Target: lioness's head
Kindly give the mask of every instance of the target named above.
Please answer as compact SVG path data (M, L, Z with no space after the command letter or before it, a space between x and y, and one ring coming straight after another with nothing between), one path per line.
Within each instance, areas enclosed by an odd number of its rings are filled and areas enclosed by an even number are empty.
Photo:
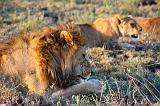
M119 30L123 37L124 36L129 37L138 38L138 36L142 30L142 27L139 25L138 24L135 19L134 19L130 16L124 16L116 15L115 18L118 24L118 26Z

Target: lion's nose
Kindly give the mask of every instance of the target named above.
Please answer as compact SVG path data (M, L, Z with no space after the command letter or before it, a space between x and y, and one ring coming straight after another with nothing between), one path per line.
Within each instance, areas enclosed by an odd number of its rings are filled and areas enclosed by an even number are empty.
M142 31L143 30L142 27L139 27L139 31Z
M140 31L142 31L142 28L140 28Z

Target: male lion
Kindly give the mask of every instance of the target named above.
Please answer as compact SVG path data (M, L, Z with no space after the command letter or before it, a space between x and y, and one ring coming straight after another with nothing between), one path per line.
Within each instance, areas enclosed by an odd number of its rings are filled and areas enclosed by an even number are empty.
M69 86L72 86L74 81L79 81L78 77L75 66L76 66L77 61L76 60L78 53L82 46L84 46L86 42L85 38L79 27L75 25L60 25L58 26L45 28L36 32L34 32L28 33L22 36L19 36L13 37L7 40L0 42L0 72L19 78L22 82L28 86L29 91L39 94L43 94L43 93L48 87L52 86L55 90L56 91L62 93L54 93L53 96L56 97L67 95L82 93L98 92L101 88L100 82L96 80L92 81L89 81L81 84L81 83L70 88ZM66 88L66 93L65 91Z
M143 29L142 34L143 36L140 37L140 40L160 40L160 17L145 18L141 17L136 17L138 18L135 18L138 24L142 26Z
M129 16L124 16L116 15L112 17L109 17L99 18L92 22L93 23L86 24L82 24L78 25L81 27L82 32L86 35L87 39L88 46L92 46L99 45L103 44L106 40L110 39L116 41L121 37L130 37L137 38L139 34L142 30L141 26L137 24L137 23L134 18L133 18Z

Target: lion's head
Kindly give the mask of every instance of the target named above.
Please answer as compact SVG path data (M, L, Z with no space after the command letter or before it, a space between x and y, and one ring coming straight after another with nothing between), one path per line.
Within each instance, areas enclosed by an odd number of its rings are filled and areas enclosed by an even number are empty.
M54 85L54 87L66 87L72 84L67 82L73 82L69 80L74 80L74 77L76 80L75 69L75 65L76 65L78 60L77 60L76 56L77 57L79 53L79 50L86 44L86 40L85 37L78 26L72 24L68 24L66 25L59 25L50 29L47 29L46 32L50 32L51 33L46 35L48 36L43 36L41 37L38 45L42 45L41 49L42 49L44 54L44 58L47 59L48 65L47 69L50 74L49 79L52 85ZM58 67L59 67L59 69L55 69ZM44 43L45 42L47 43Z
M112 17L107 17L99 18L92 22L94 23L91 24L93 27L94 28L101 33L105 35L102 36L109 37L114 37L116 34L116 36L131 37L137 38L139 33L142 31L141 25L140 27L135 20L135 19L130 16L126 16L116 15Z
M130 16L121 16L117 15L118 16L115 16L116 21L117 19L117 25L121 34L123 35L121 36L133 37L134 38L138 38L138 36L142 30L142 27L137 23L135 19Z

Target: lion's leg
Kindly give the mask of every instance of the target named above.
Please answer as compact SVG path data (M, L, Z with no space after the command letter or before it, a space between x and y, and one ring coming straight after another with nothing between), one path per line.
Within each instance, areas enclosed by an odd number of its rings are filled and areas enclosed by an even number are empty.
M41 70L37 71L37 76L36 76L38 80L39 85L38 83L39 87L39 91L44 92L45 89L48 88L49 84L49 78L48 80L47 76L45 72L42 71L44 70Z
M36 92L37 90L37 81L35 76L29 75L25 75L24 80L24 82L27 86L30 92Z
M44 86L45 84L42 84L36 76L35 74L31 75L25 75L24 80L24 82L27 86L30 92L33 92L37 94L41 94L44 93L44 92L48 85L46 84L46 86Z
M57 101L60 97L68 97L73 95L82 94L97 93L103 92L102 91L103 84L98 80L94 79L88 81L75 85L72 86L67 88L67 89L60 90L53 93L50 99L51 102Z
M35 92L39 94L39 93L43 93L48 86L49 86L49 81L47 73L46 69L47 71L46 61L45 56L44 58L43 54L39 48L34 48L36 49L31 49L31 51L34 63L31 63L35 65L35 78L32 79L34 79L33 83L34 85L34 82L36 87L34 88L38 88ZM32 84L30 81L29 84L30 82L32 86Z

